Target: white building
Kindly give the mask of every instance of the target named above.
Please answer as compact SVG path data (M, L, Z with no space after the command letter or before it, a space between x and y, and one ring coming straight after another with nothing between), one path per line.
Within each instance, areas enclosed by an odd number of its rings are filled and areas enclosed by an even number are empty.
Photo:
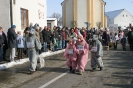
M129 26L130 22L133 26L133 17L127 10L123 9L119 10L118 10L107 12L106 13L107 17L108 16L107 24L109 28L109 25L115 24L121 27L125 27Z
M5 33L6 31L7 33L8 28L10 28L12 24L16 25L16 31L22 31L32 22L33 24L38 23L39 25L39 26L43 27L47 25L46 12L47 12L46 9L46 0L0 0L0 26L2 26Z
M57 18L47 18L47 26L49 26L52 30L54 26L57 26Z

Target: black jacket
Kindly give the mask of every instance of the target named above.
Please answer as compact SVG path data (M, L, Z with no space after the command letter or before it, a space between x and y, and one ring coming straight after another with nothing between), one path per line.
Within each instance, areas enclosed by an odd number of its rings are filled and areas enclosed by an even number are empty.
M51 31L45 30L45 28L42 32L43 40L45 42L50 43L51 39Z
M4 39L2 35L0 35L0 48L4 43Z
M53 33L55 34L55 38L59 40L60 40L60 37L58 31L54 30Z
M8 44L9 48L15 48L16 46L16 42L17 34L16 34L14 29L10 28L9 27L7 34L8 40Z

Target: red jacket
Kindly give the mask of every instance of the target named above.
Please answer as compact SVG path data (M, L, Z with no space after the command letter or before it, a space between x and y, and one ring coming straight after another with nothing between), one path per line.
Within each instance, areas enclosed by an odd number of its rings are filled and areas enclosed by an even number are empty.
M83 36L86 40L87 33L86 35L86 32L83 32Z
M78 29L74 29L74 31L78 36Z

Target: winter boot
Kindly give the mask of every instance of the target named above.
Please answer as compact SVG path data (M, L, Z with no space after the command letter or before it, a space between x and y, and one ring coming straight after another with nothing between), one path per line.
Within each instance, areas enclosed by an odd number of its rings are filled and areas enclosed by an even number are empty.
M95 71L96 69L97 68L92 68L92 71Z
M72 73L75 73L77 71L74 69L73 68Z
M104 70L103 69L103 67L100 67L100 71Z
M69 71L72 72L72 68L71 66Z

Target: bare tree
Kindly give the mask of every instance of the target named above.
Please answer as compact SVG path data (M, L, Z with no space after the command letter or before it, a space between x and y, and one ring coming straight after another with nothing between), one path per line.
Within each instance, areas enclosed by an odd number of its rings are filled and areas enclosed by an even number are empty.
M51 18L56 18L57 20L57 26L62 26L62 18L61 14L57 13L53 13L50 17Z

